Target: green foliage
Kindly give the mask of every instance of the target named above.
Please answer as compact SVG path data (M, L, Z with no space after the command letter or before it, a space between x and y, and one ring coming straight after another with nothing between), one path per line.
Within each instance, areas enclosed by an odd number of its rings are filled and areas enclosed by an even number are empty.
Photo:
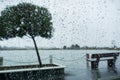
M6 30L4 26L3 28L2 19L0 16L0 40L2 40L6 38L7 40L6 34Z
M30 3L21 3L16 6L9 7L2 11L1 13L2 23L3 21L2 25L5 25L1 27L5 27L5 28L7 32L7 37L9 38L19 36L17 37L22 37L26 35L28 36L28 35L32 37L39 36L46 38L51 38L53 33L53 29L52 25L53 26L51 21L52 19L51 15L47 9L43 7L36 6Z
M32 41L33 40L36 51L38 58L38 60L41 67L42 64L40 58L39 53L35 39L36 36L40 36L44 38L51 38L53 34L53 26L51 21L52 19L51 15L47 9L43 7L36 6L30 3L21 3L16 6L9 7L4 10L1 12L0 21L0 37L1 41L3 39L7 39L12 38L17 36L20 37L27 36L31 37Z

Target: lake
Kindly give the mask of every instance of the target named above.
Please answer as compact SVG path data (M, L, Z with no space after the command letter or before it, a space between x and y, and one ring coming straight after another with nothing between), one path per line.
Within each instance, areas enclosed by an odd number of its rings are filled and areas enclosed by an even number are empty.
M116 68L115 70L111 69L108 69L107 66L106 61L101 61L99 65L99 69L97 70L91 70L91 68L90 67L86 65L86 58L85 60L86 56L85 57L86 53L90 53L90 54L94 53L98 53L115 52L120 52L120 51L116 50L39 50L41 58L43 64L48 63L49 63L49 58L50 60L49 56L52 55L53 59L53 63L60 64L66 66L65 71L65 80L97 80L103 78L114 76L119 76L120 74L120 55L118 58L116 62ZM3 57L4 58L3 65L12 65L10 66L18 65L33 64L37 64L38 62L37 63L37 58L36 54L34 50L5 50L7 51L3 50L5 51L0 51L0 57Z

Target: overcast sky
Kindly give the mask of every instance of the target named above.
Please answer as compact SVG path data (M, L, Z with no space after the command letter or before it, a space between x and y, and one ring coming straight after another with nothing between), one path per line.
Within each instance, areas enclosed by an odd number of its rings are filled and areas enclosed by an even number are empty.
M53 18L53 27L55 28L54 37L49 40L42 38L38 37L36 38L37 44L40 47L61 47L65 45L69 46L72 44L78 44L81 46L108 46L109 47L113 46L112 43L113 41L115 44L115 45L120 47L120 4L120 0L73 0L75 1L71 0L0 0L0 11L4 9L4 8L8 6L15 5L21 2L28 2L32 3L36 5L47 7L51 13ZM20 47L33 46L33 44L32 40L26 37L21 38L17 38L1 41L0 40L0 45L3 46L15 46Z

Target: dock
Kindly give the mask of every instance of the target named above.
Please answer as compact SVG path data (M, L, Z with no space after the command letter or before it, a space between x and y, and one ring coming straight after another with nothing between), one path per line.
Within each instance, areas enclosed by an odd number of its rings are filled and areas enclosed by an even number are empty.
M118 53L97 53L96 55L96 53L89 55L91 54L86 54L86 60L88 64L90 61L91 65L92 70L93 69L97 69L99 65L99 62L102 61L107 61L108 68L109 67L115 67L115 65L117 58L118 57L120 53L116 52Z

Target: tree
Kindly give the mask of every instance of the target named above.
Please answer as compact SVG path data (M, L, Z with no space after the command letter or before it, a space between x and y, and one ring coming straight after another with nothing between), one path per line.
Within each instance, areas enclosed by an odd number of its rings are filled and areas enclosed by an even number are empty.
M75 49L80 49L80 46L77 44L75 44Z
M73 43L70 48L73 49L80 49L80 46L77 44L74 45Z
M6 31L2 24L2 21L1 20L2 20L0 16L0 39L0 40L4 40L2 39L6 38Z
M67 49L67 47L65 46L63 46L63 49Z
M40 66L42 66L42 63L40 58L38 49L35 38L36 36L40 36L41 37L50 39L52 36L54 31L53 26L51 21L52 19L50 12L47 9L47 8L37 6L30 3L21 3L15 6L8 7L4 10L1 13L1 17L0 15L2 26L0 27L5 28L6 32L6 35L3 35L2 37L7 39L12 38L17 36L22 38L23 36L27 36L31 38L33 41L37 55ZM1 35L1 31L0 33Z

